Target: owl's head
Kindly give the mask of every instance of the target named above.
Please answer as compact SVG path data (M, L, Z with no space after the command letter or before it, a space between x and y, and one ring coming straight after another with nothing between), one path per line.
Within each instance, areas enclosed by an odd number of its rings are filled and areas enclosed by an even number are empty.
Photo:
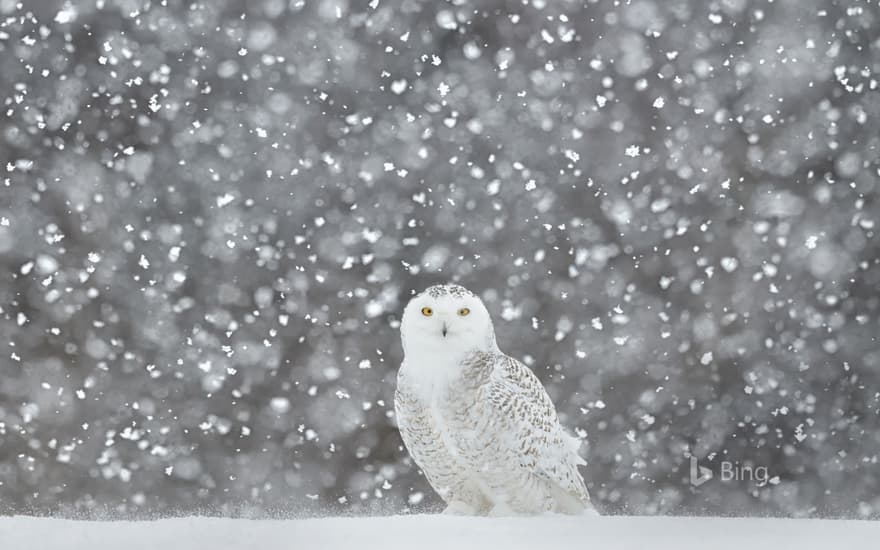
M431 286L411 299L404 311L401 324L401 334L404 352L417 350L421 353L463 354L474 351L497 351L494 330L490 316L485 306L477 295L461 286L453 284Z

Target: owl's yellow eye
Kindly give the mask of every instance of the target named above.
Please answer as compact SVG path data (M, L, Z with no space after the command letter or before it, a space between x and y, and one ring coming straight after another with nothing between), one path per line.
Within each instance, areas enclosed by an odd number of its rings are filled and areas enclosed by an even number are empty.
M425 316L430 316L434 313L433 312L432 308L428 307L424 307L421 309L421 313Z
M461 316L467 316L470 312L469 308L462 308L458 310L458 315Z

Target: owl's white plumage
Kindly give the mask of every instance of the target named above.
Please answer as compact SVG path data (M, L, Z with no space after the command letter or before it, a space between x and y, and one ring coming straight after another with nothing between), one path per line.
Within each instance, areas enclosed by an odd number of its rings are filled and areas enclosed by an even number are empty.
M537 377L523 364L501 352L497 345L491 319L481 299L459 285L439 285L429 288L412 299L405 309L401 325L404 359L399 371L395 399L397 422L406 447L433 487L447 504L447 511L468 514L534 514L546 512L579 513L592 508L583 480L576 467L585 463L578 453L579 441L567 433L560 424L553 404Z

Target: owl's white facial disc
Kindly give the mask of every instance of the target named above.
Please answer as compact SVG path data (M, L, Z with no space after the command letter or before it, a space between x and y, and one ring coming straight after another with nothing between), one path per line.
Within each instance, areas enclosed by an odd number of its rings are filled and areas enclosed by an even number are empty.
M410 300L404 311L401 326L401 333L404 351L408 358L421 357L425 358L434 357L458 361L468 353L475 351L497 351L494 330L489 313L478 296L458 285L438 285L429 288Z

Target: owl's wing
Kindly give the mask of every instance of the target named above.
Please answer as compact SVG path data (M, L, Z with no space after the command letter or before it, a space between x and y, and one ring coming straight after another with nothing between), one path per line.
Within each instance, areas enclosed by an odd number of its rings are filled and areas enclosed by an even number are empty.
M401 436L408 451L415 462L421 469L431 485L445 501L449 502L461 491L459 469L450 455L443 438L427 407L413 392L408 390L403 369L398 374L398 383L394 396L395 415Z
M519 466L534 474L551 482L579 501L588 502L589 498L583 479L576 466L586 463L578 453L579 440L568 434L560 424L555 407L540 381L531 370L520 362L500 352L485 354L484 360L492 362L492 369L484 388L488 400L505 421L505 425L511 431L510 444L518 446Z

